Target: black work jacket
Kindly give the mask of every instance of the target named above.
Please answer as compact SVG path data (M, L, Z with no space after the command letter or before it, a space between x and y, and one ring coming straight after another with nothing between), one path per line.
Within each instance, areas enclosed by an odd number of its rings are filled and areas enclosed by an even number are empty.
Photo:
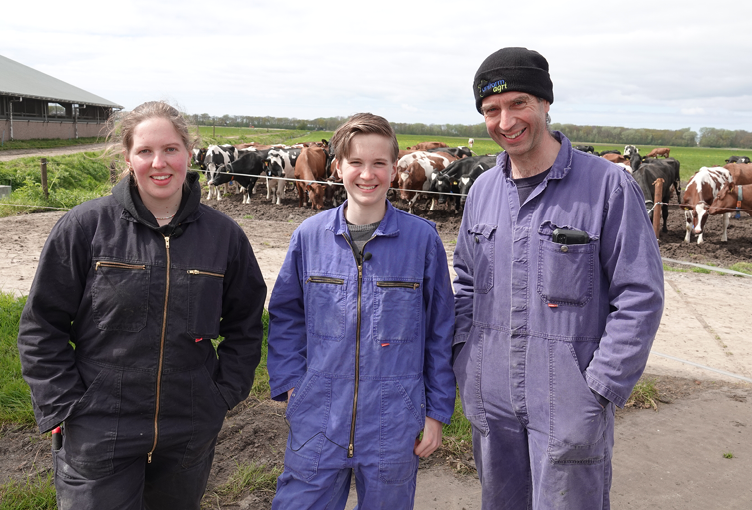
M225 215L200 203L201 192L197 174L189 171L190 192L184 191L181 207L170 225L159 227L128 178L113 187L113 195L89 201L71 210L55 225L42 252L37 271L21 320L18 342L24 377L30 386L37 424L43 433L63 422L79 435L80 456L96 462L117 451L119 456L150 453L159 445L187 442L200 432L217 433L225 413L248 396L261 352L263 307L267 290L250 244L241 227ZM211 338L225 337L215 350ZM87 443L99 445L87 450Z

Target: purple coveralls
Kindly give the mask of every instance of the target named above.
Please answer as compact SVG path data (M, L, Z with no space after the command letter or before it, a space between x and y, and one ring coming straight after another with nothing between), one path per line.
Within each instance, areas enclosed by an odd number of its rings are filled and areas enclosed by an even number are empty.
M482 175L469 192L454 257L456 324L454 343L457 354L454 365L465 413L472 424L475 459L483 489L483 509L609 509L615 403L622 408L643 371L663 310L663 272L659 249L649 221L640 188L626 171L600 158L573 150L567 138L555 131L562 147L546 179L520 205L507 154L500 153L495 167ZM588 233L589 243L566 245L553 242L552 234L555 228L579 229ZM604 409L593 391L609 400Z
M345 509L352 471L355 475L360 510L380 508L399 510L412 508L419 457L413 453L414 443L428 416L448 424L454 409L455 381L451 366L451 346L454 323L453 299L445 250L432 222L395 209L388 202L386 213L373 237L363 247L363 262L357 261L350 244L342 206L307 219L293 234L288 252L277 279L269 305L270 320L268 366L272 398L285 401L288 389L295 388L285 413L290 429L285 456L285 470L278 480L273 509Z

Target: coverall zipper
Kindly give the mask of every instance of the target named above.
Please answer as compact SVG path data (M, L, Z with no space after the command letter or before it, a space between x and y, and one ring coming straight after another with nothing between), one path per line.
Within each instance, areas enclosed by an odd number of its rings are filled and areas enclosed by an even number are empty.
M352 458L354 454L354 438L357 413L357 408L359 384L359 365L360 343L361 315L362 283L362 266L361 257L357 256L356 252L347 235L342 234L352 251L357 265L358 273L357 315L357 321L355 355L355 362L354 391L352 415L351 425L347 458ZM375 236L365 242L361 251L362 254L365 245L375 237Z
M158 440L158 419L160 407L161 380L164 357L164 349L167 318L167 309L170 284L170 237L165 235L166 257L166 281L163 311L163 320L161 333L156 391L156 402L154 422L154 441L151 450L147 455L147 462L151 464L153 452L156 448Z

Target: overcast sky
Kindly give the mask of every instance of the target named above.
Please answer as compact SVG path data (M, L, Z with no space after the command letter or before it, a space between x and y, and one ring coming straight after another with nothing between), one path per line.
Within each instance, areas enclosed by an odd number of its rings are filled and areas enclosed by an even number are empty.
M167 99L191 114L276 116L309 119L372 111L394 122L437 124L476 124L483 120L474 107L471 78L484 58L503 46L523 46L541 52L549 61L555 99L550 112L553 122L670 129L711 127L752 131L752 40L745 26L751 22L752 2L740 1L549 1L497 2L383 0L364 2L331 0L327 2L163 0L109 2L74 0L16 3L15 13L6 8L0 20L0 54L131 109L146 100Z

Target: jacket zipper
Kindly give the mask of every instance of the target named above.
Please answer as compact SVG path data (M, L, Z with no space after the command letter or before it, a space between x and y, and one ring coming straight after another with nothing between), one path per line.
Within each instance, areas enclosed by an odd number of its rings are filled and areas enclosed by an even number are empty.
M419 283L411 282L387 281L379 281L375 283L377 287L388 288L409 288L415 290L421 285Z
M358 272L357 314L356 329L355 364L354 391L352 415L347 458L352 458L354 455L354 438L357 413L357 408L359 385L359 365L360 343L361 315L362 287L363 272L362 271L362 263L357 256L355 251L346 234L342 234L352 251L356 261ZM365 245L374 237L365 242L361 252L365 249Z
M153 452L156 448L158 440L158 419L160 407L161 380L164 357L164 350L167 316L167 309L170 286L170 237L165 236L166 256L166 282L163 312L163 320L161 332L159 356L156 392L156 402L154 422L154 440L151 451L147 455L147 462L151 464Z
M206 275L222 278L225 276L222 274L216 273L203 271L199 270L188 270L187 273L193 275Z
M101 261L97 261L95 267L95 271L98 271L100 267L108 267L124 269L138 269L142 270L146 269L146 265L138 265L115 262Z

